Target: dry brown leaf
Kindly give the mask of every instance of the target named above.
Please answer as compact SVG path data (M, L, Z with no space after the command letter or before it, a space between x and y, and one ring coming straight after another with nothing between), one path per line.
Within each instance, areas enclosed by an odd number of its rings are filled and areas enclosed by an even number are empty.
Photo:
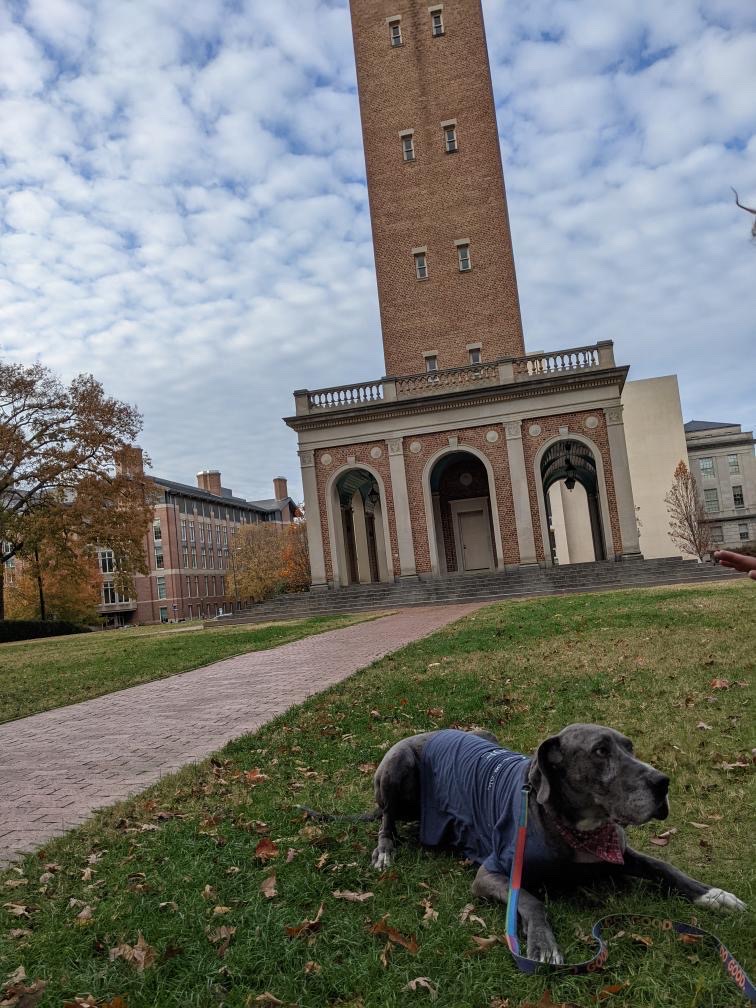
M511 1003L509 998L499 998L497 997L492 1000L490 1004L490 1008L510 1008Z
M260 892L264 895L266 899L272 899L278 895L276 885L276 875L274 874L266 878L260 885Z
M358 765L357 769L364 774L371 774L375 771L377 767L377 763L373 762L366 762Z
M430 898L427 897L421 900L419 905L424 908L424 914L422 920L425 922L436 921L439 915L437 910L432 906Z
M247 771L243 775L246 782L252 786L254 786L269 779L268 775L261 772L260 768L254 768L253 770Z
M352 902L362 903L374 896L373 892L362 892L364 893L337 890L333 892L334 898Z
M285 1002L282 1001L269 992L264 992L264 993L255 997L250 996L246 1003L249 1008L254 1005L258 1005L262 1008L276 1008L276 1006L285 1006Z
M30 917L30 908L29 906L9 902L2 905L11 916L20 917Z
M697 729L701 730L705 730L709 731L712 730L712 726L702 721L701 721L696 724Z
M178 904L174 901L159 902L159 910L168 910L172 912L178 912Z
M139 931L137 941L133 946L123 943L109 950L109 958L111 962L119 958L133 966L138 972L142 972L147 968L154 965L156 957L155 949L146 942L143 936Z
M691 821L690 820L688 824L698 829L707 829L711 828L710 824Z
M469 939L475 944L475 948L471 950L471 954L481 953L489 951L494 945L501 943L502 939L495 935L484 937L473 935Z
M651 947L653 944L653 940L648 936L641 935L636 933L630 933L629 936L631 940L638 944L642 945L646 947Z
M219 957L223 957L226 953L233 937L236 932L236 927L225 925L219 926L219 928L207 931L208 940L213 944L217 946L216 950Z
M678 831L673 827L653 837L651 837L649 842L657 846L664 846L668 845L670 838Z
M204 886L202 892L202 896L207 900L213 900L217 897L217 893L214 887L213 887L208 884Z
M221 916L231 912L231 908L226 906L215 906L213 910L213 916Z
M394 947L390 941L387 941L385 944L380 956L380 961L384 969L387 969L389 965L389 961L391 953Z
M723 769L728 770L739 768L746 768L750 765L748 763L740 760L731 763L723 762L719 766Z
M436 719L441 719L444 715L444 710L441 708L433 707L428 709L426 713L430 717Z
M417 954L418 949L418 945L414 936L404 936L399 931L387 924L386 919L388 915L384 915L381 919L371 925L370 929L370 933L376 935L386 935L389 941L402 946L408 950L412 955Z
M319 908L314 918L304 921L298 925L285 927L286 934L290 937L306 937L321 929L321 919L324 909L324 904L321 903Z
M596 993L596 1001L600 1002L622 991L630 985L627 983L614 984L606 986Z
M319 975L322 971L322 967L316 962L312 960L308 960L305 964L304 969L305 974L310 975Z
M77 922L84 924L88 923L93 918L93 912L91 906L87 905L80 912L76 917Z
M427 977L419 977L409 981L402 989L404 991L411 991L416 992L422 989L428 992L431 1000L435 1000L438 995L437 989Z
M3 989L2 994L3 999L0 1004L9 1008L34 1008L43 996L46 985L46 981L37 980L29 984L23 983L25 973L20 981L11 983ZM19 974L17 969L14 975ZM23 972L23 967L18 968Z
M727 689L732 686L732 682L726 679L720 678L711 679L710 686L713 689Z
M255 855L259 860L264 862L272 859L278 856L279 850L276 844L267 837L263 837L258 843L255 848Z
M460 913L459 917L460 923L470 922L479 924L486 930L487 926L484 920L471 912L475 909L474 904L467 904Z
M18 879L10 879L4 882L4 886L7 888L15 888L27 885L29 880L26 878L20 878Z
M315 864L316 870L322 870L329 858L329 853L325 852L318 858Z
M29 929L25 928L16 928L18 929L13 929L8 933L10 938L15 939L31 936L33 932Z
M286 854L286 863L291 863L299 852L299 849L289 848Z

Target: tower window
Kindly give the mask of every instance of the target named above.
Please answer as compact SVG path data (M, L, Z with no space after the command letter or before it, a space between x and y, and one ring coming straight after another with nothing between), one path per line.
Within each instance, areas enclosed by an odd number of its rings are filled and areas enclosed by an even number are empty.
M734 507L737 509L744 508L745 504L744 499L743 489L742 485L735 485L732 487Z
M469 361L470 365L479 365L481 362L481 347L470 347L468 349Z
M397 47L402 45L403 43L401 27L401 23L399 19L389 20L390 43L392 47Z
M470 271L472 268L469 244L465 243L457 245L459 269L460 272Z
M432 34L433 37L443 36L444 32L442 8L440 7L430 9Z
M458 151L458 141L456 131L456 124L444 126L444 148L446 153L453 153Z
M425 368L427 373L434 373L438 371L438 357L434 354L425 354Z
M416 278L419 280L424 280L428 278L428 269L426 253L424 252L414 252L414 258L416 274Z
M412 133L402 134L401 141L402 139L402 152L404 161L415 161L415 152L413 135Z

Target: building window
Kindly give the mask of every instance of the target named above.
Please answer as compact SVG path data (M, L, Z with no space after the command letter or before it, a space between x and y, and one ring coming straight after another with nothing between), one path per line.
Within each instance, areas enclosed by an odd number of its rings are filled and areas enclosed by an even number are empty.
M401 22L399 18L389 20L390 43L392 47L397 47L402 45L403 43L401 27Z
M429 355L425 355L425 368L427 373L434 373L438 371L438 359L436 355L427 354Z
M715 475L714 459L709 457L699 459L699 464L701 475L706 478L713 478Z
M184 547L182 550L182 566L186 569L189 565L189 556L188 547Z
M209 577L206 575L204 578L204 595L207 597L209 593Z
M197 556L196 549L191 549L191 567L197 569Z
M159 519L155 519L153 523L153 537L156 542L161 541L162 537L161 526Z
M214 575L212 578L212 592L213 596L217 596L216 583L216 578Z
M742 485L736 485L732 487L734 507L738 509L745 507Z
M718 493L716 489L706 489L704 492L704 505L705 511L710 513L719 511L719 506Z
M189 541L194 544L195 540L195 526L194 522L189 522Z
M110 573L114 571L115 567L113 550L103 550L98 553L98 558L100 569L103 573Z
M219 547L221 544L221 531L220 526L216 525L215 529L216 535L216 542Z
M191 577L187 576L186 579L186 595L191 598Z
M156 569L160 569L164 568L164 558L162 545L155 545L155 565Z
M739 474L740 472L738 456L735 454L731 454L727 456L728 465L730 474Z
M468 349L469 357L469 363L472 365L479 365L481 362L481 351L480 347L474 347Z
M401 134L403 160L406 162L415 160L414 138L412 133Z
M431 18L432 37L444 36L444 32L442 8L438 8L430 10Z
M159 607L159 618L161 623L168 623L168 611L167 607Z
M723 525L711 525L711 538L713 543L720 543L724 542Z
M458 255L459 271L462 272L470 271L472 267L471 262L469 244L464 243L457 246Z
M116 596L114 584L112 581L105 581L102 586L102 596L103 604L107 605L110 604L114 604L116 600Z
M181 534L181 541L186 543L187 539L187 524L185 520L181 520L180 524Z
M156 583L157 595L158 599L163 599L167 598L166 579L163 575L156 578Z
M204 524L200 523L199 526L199 535L200 543L203 544L205 543L205 528Z
M458 149L458 141L456 131L456 125L453 124L444 126L444 148L446 153L455 153Z
M418 280L424 280L428 278L428 270L426 254L425 252L414 253L414 257L416 276Z
M743 541L747 541L749 538L749 527L747 523L739 523L738 528L739 540Z
M193 619L193 606L190 604L188 607L188 617L190 620Z
M200 553L200 567L203 569L207 567L206 554L206 549L202 545Z

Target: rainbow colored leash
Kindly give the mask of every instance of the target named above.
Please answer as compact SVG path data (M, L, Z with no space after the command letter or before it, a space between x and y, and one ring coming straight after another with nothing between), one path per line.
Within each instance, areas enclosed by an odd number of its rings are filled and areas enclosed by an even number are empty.
M608 921L637 922L648 928L649 923L660 930L707 940L716 947L725 972L749 1001L756 1004L756 988L742 967L716 936L694 925L642 915L618 914L607 915L594 924L591 932L599 949L592 958L577 964L556 965L543 963L521 955L517 932L517 909L522 877L526 839L528 808L528 798L532 787L526 784L522 789L518 831L510 880L506 916L506 941L519 970L530 975L539 972L565 973L576 975L596 972L602 968L608 957L608 946L602 936L603 929Z

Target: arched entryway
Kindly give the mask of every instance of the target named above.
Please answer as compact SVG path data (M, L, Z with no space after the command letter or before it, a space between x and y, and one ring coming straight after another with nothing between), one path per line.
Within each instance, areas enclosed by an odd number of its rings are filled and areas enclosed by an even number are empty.
M432 464L427 474L428 483L432 504L433 537L429 535L433 570L441 574L482 572L495 569L499 545L495 530L494 511L488 470L482 459L471 452L461 449L446 453Z
M602 513L599 475L595 453L585 442L571 438L564 438L551 444L542 455L539 468L545 508L551 562L559 564L589 562L607 559Z
M374 583L391 580L389 562L382 487L374 474L363 468L350 468L337 475L332 484L330 498L331 511L330 520L335 583L342 586Z

